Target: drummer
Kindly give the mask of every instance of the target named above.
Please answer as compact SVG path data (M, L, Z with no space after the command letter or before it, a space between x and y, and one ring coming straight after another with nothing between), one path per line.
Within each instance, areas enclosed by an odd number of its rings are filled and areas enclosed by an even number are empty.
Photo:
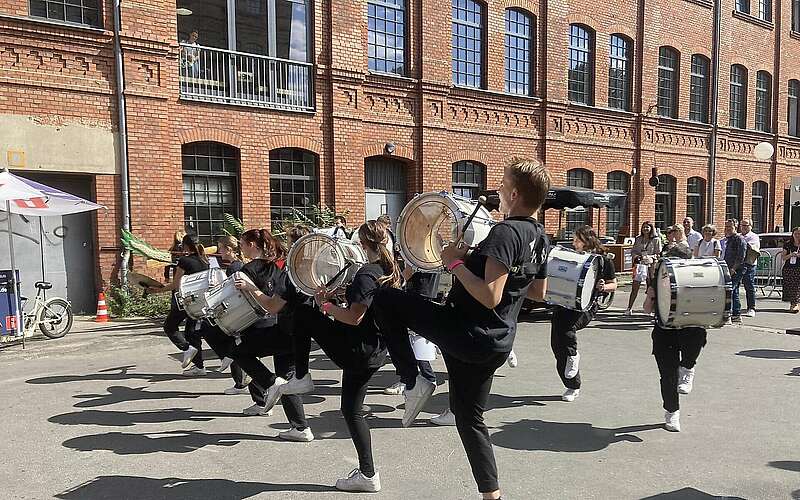
M573 402L580 394L581 382L579 366L581 356L577 349L577 330L585 327L593 318L597 309L597 295L614 292L618 288L613 260L609 258L606 250L600 241L595 230L589 226L581 226L574 233L573 244L576 251L594 253L601 256L601 261L599 277L595 285L595 293L593 297L593 302L588 311L579 311L567 309L557 305L553 307L551 319L551 348L555 357L557 372L567 390L562 394L562 401Z

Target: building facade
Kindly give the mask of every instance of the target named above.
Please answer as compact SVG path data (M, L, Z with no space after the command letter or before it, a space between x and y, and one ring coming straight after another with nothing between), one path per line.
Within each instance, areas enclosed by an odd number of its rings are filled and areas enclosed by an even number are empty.
M0 165L43 176L42 180L77 179L107 211L92 216L97 288L108 284L119 262L119 229L122 225L121 156L128 158L131 229L157 246L168 247L175 231L187 225L207 240L219 231L223 212L236 214L250 227L267 226L293 209L308 213L319 203L349 212L353 222L385 212L396 214L414 193L445 189L470 196L499 184L504 163L512 156L532 156L545 161L556 184L627 191L630 210L548 211L545 218L550 233L591 222L604 234L629 235L648 219L663 227L691 214L699 224L752 215L759 232L791 224L787 211L791 178L800 165L800 0L720 0L719 11L711 0L608 1L599 4L565 0L199 0L120 2L119 17L128 151L121 145L115 55L115 6L112 0L0 0ZM752 150L766 140L776 151L770 160L756 160ZM660 181L656 189L647 183L655 173Z

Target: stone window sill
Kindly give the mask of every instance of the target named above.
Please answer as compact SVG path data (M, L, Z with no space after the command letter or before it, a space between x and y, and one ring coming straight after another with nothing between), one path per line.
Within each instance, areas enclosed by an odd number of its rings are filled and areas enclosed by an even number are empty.
M713 9L714 4L712 0L685 0L691 3L710 9Z
M14 20L19 21L24 21L32 23L46 25L68 29L75 29L100 34L111 34L111 32L100 27L96 27L82 24L66 22L31 16L21 16L5 14L0 14L0 19Z

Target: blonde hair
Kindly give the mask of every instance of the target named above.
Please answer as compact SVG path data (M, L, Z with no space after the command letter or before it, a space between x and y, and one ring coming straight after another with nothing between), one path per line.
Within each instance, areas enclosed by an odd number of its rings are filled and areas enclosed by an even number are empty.
M676 241L686 241L685 231L682 225L678 224L669 227L666 234L677 233Z
M241 250L238 239L231 235L221 236L217 241L217 245L221 247L223 246L229 249L233 254L236 260L243 261Z
M551 185L551 177L544 165L539 160L528 158L513 157L509 162L506 169L514 184L513 188L516 188L528 209L538 210L544 202Z
M712 237L717 235L717 229L715 225L711 224L707 224L702 227L701 231L704 232L708 230L710 230L712 234Z
M387 247L388 237L388 231L384 225L374 220L370 220L361 226L358 231L360 242L379 256L379 262L386 274L377 280L378 285L382 286L387 284L391 287L395 288L399 288L401 281L399 267L390 253Z

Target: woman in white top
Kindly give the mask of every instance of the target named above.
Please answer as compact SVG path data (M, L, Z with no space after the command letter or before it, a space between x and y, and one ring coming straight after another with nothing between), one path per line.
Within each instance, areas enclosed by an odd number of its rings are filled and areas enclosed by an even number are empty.
M699 241L697 245L693 250L693 254L695 258L704 257L714 257L719 258L721 254L721 245L719 240L715 238L717 231L715 225L707 224L702 229L702 233L703 239Z

